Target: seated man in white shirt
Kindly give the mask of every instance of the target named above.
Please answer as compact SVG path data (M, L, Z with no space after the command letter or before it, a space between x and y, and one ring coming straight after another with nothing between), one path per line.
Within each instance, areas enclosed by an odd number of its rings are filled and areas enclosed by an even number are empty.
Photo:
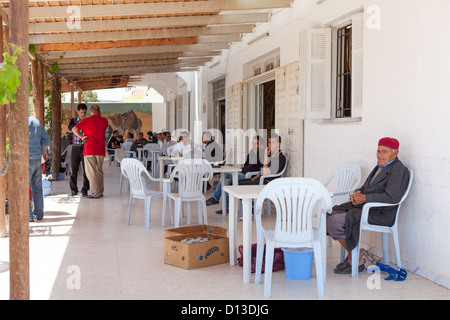
M184 131L180 134L182 138L182 140L181 141L174 145L171 151L170 156L174 157L176 156L189 157L193 157L193 151L195 152L197 148L196 147L194 143L190 140L190 136L189 132L185 131Z

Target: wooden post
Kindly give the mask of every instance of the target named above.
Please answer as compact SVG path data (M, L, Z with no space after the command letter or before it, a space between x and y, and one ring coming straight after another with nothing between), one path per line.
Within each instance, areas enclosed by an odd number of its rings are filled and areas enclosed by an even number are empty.
M75 86L71 85L71 116L72 118L76 117L75 105L74 96L74 87Z
M82 91L78 91L78 104L82 103L83 97L83 92Z
M53 75L51 82L51 90L52 112L52 123L51 130L52 142L51 147L52 161L51 165L52 169L53 180L58 181L59 179L59 171L61 164L61 124L62 120L61 113L61 92L60 94L61 87L61 83L60 79L57 75Z
M27 0L10 1L10 41L25 50L18 58L17 65L21 74L16 103L12 103L9 114L10 127L9 144L9 180L10 236L10 300L29 300L30 296L29 283L29 168L28 127L28 65L29 61L28 54L28 38L29 4Z
M2 169L6 164L4 160L6 156L6 106L0 105L0 169ZM6 226L5 212L6 190L6 176L0 178L0 237L7 237ZM0 62L3 62L3 57L2 55L4 51L3 46L3 20L0 15Z
M36 59L31 61L32 81L33 88L34 106L34 110L35 116L44 126L44 86L43 71L43 67L41 63Z

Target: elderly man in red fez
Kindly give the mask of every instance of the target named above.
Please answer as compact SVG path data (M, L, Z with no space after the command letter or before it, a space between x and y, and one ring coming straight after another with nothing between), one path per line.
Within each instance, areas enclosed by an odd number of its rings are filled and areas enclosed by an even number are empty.
M344 262L337 265L334 272L338 274L351 274L351 252L357 245L359 240L360 222L363 205L367 202L396 203L399 202L407 188L409 180L409 171L398 158L399 146L398 140L391 138L383 138L379 140L377 152L377 165L372 171L361 188L357 189L354 193L350 195L350 201L333 207L332 213L327 216L327 234L339 242L346 250L348 255ZM370 208L368 222L375 225L390 226L394 224L397 207ZM365 270L364 259L360 253L359 270L360 272Z

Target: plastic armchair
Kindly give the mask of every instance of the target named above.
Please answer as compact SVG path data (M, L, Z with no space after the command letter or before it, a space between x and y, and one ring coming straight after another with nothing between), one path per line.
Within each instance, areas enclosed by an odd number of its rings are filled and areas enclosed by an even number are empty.
M152 153L149 151L153 151L155 150L159 151L160 149L160 148L159 144L155 143L148 143L143 146L143 159L144 165L147 169L147 165L149 161L152 161Z
M127 156L124 150L120 148L116 149L115 150L115 158L117 162L121 165L123 158L124 160ZM128 179L124 174L123 170L121 170L120 184L119 185L120 189L120 193L122 193L122 186L124 176L127 180ZM130 186L128 180L128 187Z
M310 178L282 178L270 181L257 198L255 210L255 215L257 230L257 250L255 283L260 283L264 245L266 241L265 276L264 283L264 297L270 297L274 248L279 247L295 248L306 247L313 247L318 289L318 296L322 297L324 293L324 284L326 277L326 213L331 212L332 206L331 195L321 182ZM262 225L261 217L263 204L267 198L274 203L276 210L276 222L274 230L265 230ZM317 218L319 228L313 229L313 215Z
M115 149L107 148L107 158L108 166L110 166L112 161L113 161L115 166L117 162L115 158Z
M272 178L277 178L282 176L285 172L287 168L288 164L288 156L284 156L286 157L286 162L284 168L279 173L273 174L262 175L260 176L259 185L263 185L265 180L265 179ZM256 175L261 172L247 172L245 176L246 179L251 178L251 177ZM266 204L267 208L267 214L270 215L271 215L271 207L270 202L268 199Z
M127 157L136 158L137 158L136 152L130 150L132 143L133 142L127 141L129 142L124 142L121 144L121 148L124 150L127 155Z
M409 168L409 181L408 186L403 196L399 202L393 204L385 203L371 202L364 204L362 210L359 239L360 239L362 230L372 231L381 233L382 235L383 254L384 262L387 266L389 263L389 256L388 235L392 234L397 266L398 268L402 268L398 234L398 218L401 206L410 191L413 179L413 171ZM398 206L394 223L391 227L368 224L368 217L370 209L376 207L387 207L389 206ZM358 269L360 245L360 240L359 240L358 244L352 251L352 277L358 277Z
M335 168L325 184L326 188L333 181L335 181L332 200L333 206L341 204L348 201L349 197L359 185L361 181L361 170L359 164L349 163L344 163Z
M71 157L73 145L71 144L69 145L68 145L62 154L63 155L65 155L65 159L63 163L65 168L66 168L66 175L71 175L72 170L71 169ZM82 168L82 166L79 167Z
M152 181L162 181L162 179L153 178L147 171L141 162L136 159L130 158L124 158L121 163L121 167L122 173L129 181L131 189L130 192L130 197L128 215L128 224L130 224L131 212L131 208L133 199L143 199L145 202L145 227L149 229L150 220L151 204L151 200L163 196L163 192L159 191L152 190L148 190L146 187L145 176ZM162 212L162 227L164 227L165 219L165 212ZM173 225L173 219L171 215L172 221Z
M181 206L182 202L200 202L198 206L198 218L199 224L207 224L207 217L206 202L202 192L203 188L203 183L211 179L213 175L212 168L208 161L196 158L182 160L176 165L171 174L169 179L164 179L163 191L164 195L163 206L163 215L165 214L167 197L175 201L174 216L174 226L175 228L179 227L179 223L181 211ZM170 185L176 177L178 180L178 193L172 193L170 190ZM188 206L188 224L190 224L190 206Z
M335 168L325 184L325 187L328 187L333 180L334 184L332 202L333 206L341 204L348 201L349 197L359 185L361 181L361 170L359 165L354 163L343 163ZM341 247L341 264L345 258L345 251L344 247ZM328 238L328 245L331 246L331 238Z

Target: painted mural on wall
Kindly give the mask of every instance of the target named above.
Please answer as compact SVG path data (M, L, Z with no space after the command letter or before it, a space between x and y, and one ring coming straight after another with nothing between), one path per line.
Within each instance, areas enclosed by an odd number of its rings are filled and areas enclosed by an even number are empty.
M122 135L126 137L128 132L132 132L136 138L138 132L142 131L143 122L133 110L124 113L112 115L108 117L109 122L111 127L118 129L122 132Z
M109 125L108 129L106 133L107 140L114 130L118 130L125 138L128 132L133 132L135 139L138 132L143 132L145 137L147 131L152 131L152 103L110 103L94 102L101 107L102 116L108 119ZM64 132L68 131L68 125L72 116L70 103L63 103L63 116L62 131ZM87 103L88 107L88 117L89 115L89 108L93 103Z

